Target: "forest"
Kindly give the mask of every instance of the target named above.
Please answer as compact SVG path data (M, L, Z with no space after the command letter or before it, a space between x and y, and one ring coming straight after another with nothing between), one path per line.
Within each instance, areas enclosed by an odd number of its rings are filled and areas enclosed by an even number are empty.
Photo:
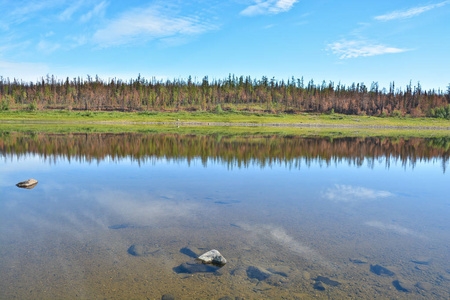
M397 87L394 82L390 83L389 89L383 88L375 81L369 87L363 83L354 83L350 85L325 81L317 84L312 80L305 82L303 78L292 78L286 81L264 76L260 79L253 79L249 76L237 76L229 74L228 78L209 80L208 76L200 80L190 76L186 79L160 80L153 78L149 80L141 76L127 81L116 79L103 80L97 76L84 78L78 77L64 80L48 75L35 82L26 82L16 79L11 80L0 76L0 110L45 110L50 109L73 110L122 111L210 111L214 112L231 111L242 111L276 113L338 113L351 115L388 116L436 117L450 119L450 83L446 91L438 89L423 90L419 82L413 85L411 81L405 88Z

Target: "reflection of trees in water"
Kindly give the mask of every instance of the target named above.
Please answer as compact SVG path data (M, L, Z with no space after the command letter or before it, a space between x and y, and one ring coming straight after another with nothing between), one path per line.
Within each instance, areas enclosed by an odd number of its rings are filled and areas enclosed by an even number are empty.
M99 162L107 158L114 160L129 158L140 163L162 158L175 161L186 160L190 163L194 159L201 159L204 165L210 160L226 164L230 166L245 167L256 165L263 167L279 164L285 164L290 167L300 167L301 162L309 165L314 162L327 165L334 163L347 163L353 165L360 166L365 162L372 167L376 161L384 161L388 167L392 161L401 161L402 165L414 167L418 161L441 161L444 172L448 163L450 151L450 138L399 138L395 139L374 137L364 138L327 138L311 137L305 138L294 136L283 137L273 136L225 137L216 135L204 136L169 134L141 134L135 133L113 134L104 133L72 134L46 134L2 133L0 137L0 151L3 155L14 154L19 156L30 153L39 155L47 159L67 158L68 160L91 161L95 160Z

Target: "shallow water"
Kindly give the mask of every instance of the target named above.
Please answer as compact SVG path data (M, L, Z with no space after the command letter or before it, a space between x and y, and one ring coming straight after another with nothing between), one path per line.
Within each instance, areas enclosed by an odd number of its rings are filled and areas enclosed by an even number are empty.
M166 135L43 135L9 134L0 138L0 232L0 299L19 299L161 299L162 295L171 294L177 299L218 299L227 295L246 299L347 298L450 299L450 208L448 163L449 149L445 142L432 140L342 139L257 137L247 138L205 137ZM211 249L218 249L229 262L214 272L180 272L180 265ZM40 182L32 190L18 189L15 183L34 177Z

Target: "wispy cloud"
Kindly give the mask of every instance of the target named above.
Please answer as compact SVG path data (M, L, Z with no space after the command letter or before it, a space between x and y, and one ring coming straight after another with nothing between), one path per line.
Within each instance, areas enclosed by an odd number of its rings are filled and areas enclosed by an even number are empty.
M19 78L28 81L35 81L39 78L45 74L49 73L50 68L46 64L38 63L22 62L18 62L4 61L0 60L0 74L4 77L15 78Z
M53 7L58 5L58 2L50 0L43 0L41 1L12 1L7 3L8 6L4 5L0 2L0 9L2 9L2 16L0 22L0 28L4 30L9 30L12 26L20 24L25 22L31 19L44 10L49 9Z
M384 21L388 21L400 19L405 19L414 17L419 15L430 10L443 6L450 3L450 1L444 1L439 3L423 6L411 8L407 10L400 10L374 17L375 20Z
M103 16L107 7L110 4L106 1L103 1L94 6L94 8L85 14L81 16L80 21L84 23L90 20L94 17L99 16Z
M179 36L191 36L200 34L217 28L218 27L196 16L183 16L174 11L168 11L156 6L143 9L134 9L123 14L116 19L111 21L103 28L98 30L93 37L94 42L101 47L105 47L114 46L138 42L145 42L151 40Z
M55 43L43 40L41 40L37 45L37 50L45 54L50 54L59 49L62 46L58 43Z
M423 236L414 231L399 225L393 224L387 224L377 221L370 221L365 223L365 225L379 229L383 231L389 231L394 232L401 235L407 235L419 237L423 237Z
M410 49L406 49L391 47L381 44L376 43L372 43L362 40L344 40L329 44L327 49L334 54L338 55L340 59L346 59L360 57L364 57L388 54L400 53L412 50Z
M323 195L328 200L336 202L356 202L369 200L373 200L393 196L393 194L387 191L370 189L358 186L344 185L340 185L336 184L333 188L330 188L325 191Z
M82 0L78 0L80 1L74 1L66 8L59 14L58 19L62 21L70 20L73 14L77 12L82 6L84 3L84 1Z
M255 4L249 6L239 13L242 15L247 16L252 16L264 14L277 14L289 11L294 5L299 0L255 0L254 2Z

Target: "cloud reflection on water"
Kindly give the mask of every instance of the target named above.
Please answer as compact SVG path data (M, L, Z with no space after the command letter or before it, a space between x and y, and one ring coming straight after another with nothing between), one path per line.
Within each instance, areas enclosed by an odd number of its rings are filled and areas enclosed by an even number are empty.
M383 231L388 231L396 233L402 235L406 235L424 238L424 236L414 231L399 225L383 223L378 221L369 221L364 223L365 225L379 229Z
M177 218L191 218L195 216L195 212L199 210L200 206L196 203L185 201L172 200L168 197L163 200L155 200L150 194L142 193L131 194L121 191L104 191L95 195L96 201L106 208L110 212L114 215L120 218L121 222L129 223L133 225L144 226L151 225L159 222L172 221Z
M335 184L334 188L329 188L323 193L323 197L331 201L336 202L358 202L362 201L373 200L389 197L395 195L387 191L370 189L359 186L343 185Z
M262 239L269 238L277 243L281 246L297 254L303 258L307 260L312 262L317 263L326 267L332 268L333 264L315 250L309 247L304 245L300 242L296 240L291 236L287 234L286 230L281 227L270 225L252 225L244 223L237 223L240 227Z

